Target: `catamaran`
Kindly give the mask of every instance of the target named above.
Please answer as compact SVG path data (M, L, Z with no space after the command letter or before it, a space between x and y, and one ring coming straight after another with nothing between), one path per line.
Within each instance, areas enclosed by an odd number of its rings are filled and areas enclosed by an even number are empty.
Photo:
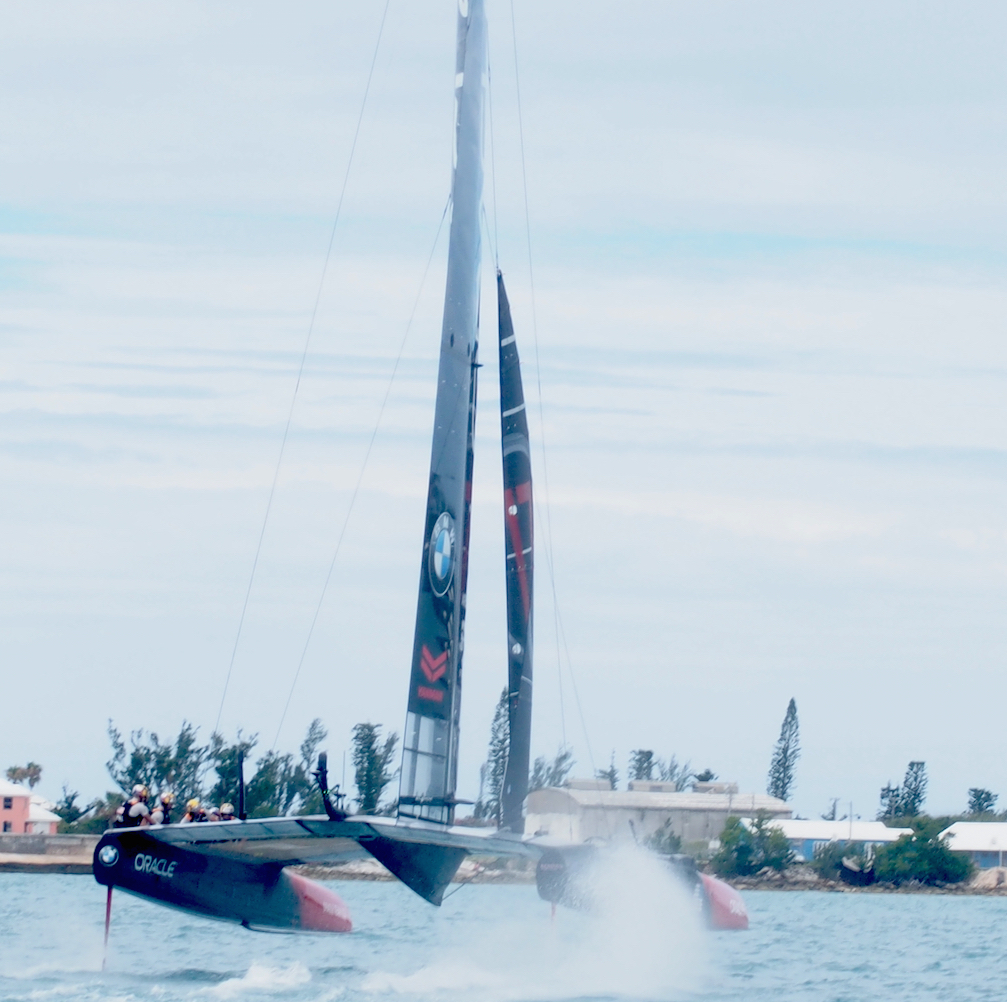
M523 857L537 863L539 893L548 901L575 904L587 899L577 885L588 879L597 846L564 846L525 834L524 804L528 792L532 697L534 549L531 455L517 343L502 274L497 271L498 335L506 564L509 749L501 793L499 829L456 826L458 746L476 410L483 171L482 158L487 42L484 0L459 0L456 75L455 157L451 189L451 219L437 389L413 651L396 817L349 814L329 795L325 757L320 757L317 777L326 814L108 830L94 850L94 875L99 884L118 888L168 906L262 930L348 932L353 928L348 908L334 891L287 868L299 864L335 864L370 855L426 901L438 906L465 856ZM712 924L723 929L748 926L743 901L730 886L691 869L689 879Z

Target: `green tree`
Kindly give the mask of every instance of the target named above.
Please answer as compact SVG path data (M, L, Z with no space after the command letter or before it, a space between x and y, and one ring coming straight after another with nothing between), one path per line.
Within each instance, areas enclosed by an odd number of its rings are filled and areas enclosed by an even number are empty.
M504 686L495 709L491 727L488 755L483 772L483 790L473 812L477 819L493 820L499 826L501 815L501 796L509 751L509 722L508 689Z
M293 757L290 753L281 754L271 749L257 761L255 771L247 781L245 793L245 809L249 817L255 818L284 816L292 812L298 795Z
M939 837L948 820L914 816L910 822L913 832L902 836L895 842L886 844L877 849L874 862L876 880L897 885L914 882L930 885L961 882L969 877L972 871L972 863L966 856L952 852L944 839Z
M34 762L28 762L26 766L22 767L18 766L13 766L7 769L6 773L6 777L10 782L21 784L27 783L29 789L33 789L40 781L42 772L42 766Z
M55 807L55 813L59 815L62 822L68 825L75 823L85 814L87 808L79 806L76 802L79 795L78 791L71 791L65 783L62 788L62 795Z
M671 755L666 764L661 760L657 760L658 769L662 781L674 784L675 790L680 791L684 790L690 780L694 778L694 774L691 768L691 763L687 761L680 766L675 755Z
M654 779L654 771L658 767L658 763L652 750L639 749L631 751L628 772L628 778L632 781L647 781Z
M766 867L779 871L788 867L794 858L787 839L779 827L771 823L769 814L761 810L748 828L737 816L728 818L720 838L721 847L711 860L711 866L720 876L744 876L757 873Z
M796 702L791 697L772 757L768 775L767 792L772 796L785 801L789 799L794 787L796 763L800 755L799 730Z
M613 750L611 755L609 767L603 770L596 770L596 779L608 781L612 790L618 790L619 774L615 764L615 754Z
M543 756L537 757L534 762L529 786L531 791L540 789L561 787L566 783L575 761L572 756L572 751L568 748L561 746L551 762Z
M891 820L913 818L920 814L925 798L928 781L924 762L919 761L910 762L901 787L888 784L881 790L878 820Z
M815 849L812 863L812 867L817 874L824 879L838 880L844 858L851 859L857 863L863 871L870 866L862 843L851 844L844 841L831 841Z
M229 802L238 807L238 755L244 756L246 777L245 810L249 817L269 817L293 814L317 814L323 811L321 797L312 775L318 750L328 734L320 719L316 718L310 724L300 747L300 759L295 761L293 755L270 750L255 763L255 770L251 770L250 754L256 743L256 736L242 738L240 731L235 744L225 745L217 734L212 754L218 779L210 794L211 799L217 803Z
M399 736L393 732L381 743L381 726L370 723L360 723L354 726L352 733L352 761L355 771L355 781L358 793L356 800L362 814L375 814L385 789L395 774L390 768Z
M989 815L994 813L998 796L987 789L981 788L970 788L968 792L968 806L967 813L972 816Z
M924 761L914 761L909 763L902 785L901 804L903 816L914 817L920 814L925 801L928 782Z
M141 728L129 734L129 750L121 734L109 719L108 733L113 752L112 758L105 764L109 774L123 793L128 796L134 785L142 784L149 788L152 798L167 790L173 792L181 803L191 797L202 797L203 779L210 763L210 746L199 745L197 741L198 729L185 720L174 743L162 744L156 732L145 733Z
M671 818L667 818L657 830L643 840L644 846L659 854L672 855L680 852L682 844L681 838L672 831Z
M328 734L319 718L315 718L310 724L300 748L300 762L294 778L297 788L299 800L297 812L302 815L322 814L324 810L321 793L316 784L313 773L317 765L318 753Z
M252 767L251 753L257 743L257 734L245 738L239 729L234 743L228 744L218 732L213 735L211 741L210 756L217 779L208 794L209 802L216 804L230 803L237 811L240 800L239 793L239 758L243 759L243 768L246 780L246 796L245 809L247 814L252 814L252 806L247 796L248 786L247 780L254 774Z

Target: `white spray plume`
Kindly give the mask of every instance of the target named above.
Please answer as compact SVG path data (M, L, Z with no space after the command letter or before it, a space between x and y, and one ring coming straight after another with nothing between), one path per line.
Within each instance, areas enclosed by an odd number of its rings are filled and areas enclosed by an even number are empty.
M586 914L560 908L555 923L549 921L549 906L542 902L541 921L520 923L504 918L498 923L470 927L475 938L465 943L458 943L432 963L409 975L373 973L361 985L366 992L445 997L478 990L481 1002L515 1002L586 997L670 1000L698 990L706 976L706 937L698 901L661 860L642 850L628 846L605 852L591 875L595 906Z

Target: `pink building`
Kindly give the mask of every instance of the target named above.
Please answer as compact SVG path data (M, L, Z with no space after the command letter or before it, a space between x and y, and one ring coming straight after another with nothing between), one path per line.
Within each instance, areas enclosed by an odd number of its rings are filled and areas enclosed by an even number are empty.
M43 798L33 795L27 787L0 778L0 829L2 833L25 834L56 834L59 816L45 808Z

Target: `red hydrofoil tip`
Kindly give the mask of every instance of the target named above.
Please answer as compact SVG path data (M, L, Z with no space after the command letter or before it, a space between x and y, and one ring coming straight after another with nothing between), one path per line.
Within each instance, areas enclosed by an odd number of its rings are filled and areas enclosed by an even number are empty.
M299 901L300 919L300 928L304 931L331 932L352 932L352 923L348 908L339 896L327 888L302 876L287 872L287 877Z
M725 882L706 874L700 874L709 904L709 920L711 927L716 929L745 930L749 928L749 919L744 901L739 892Z

